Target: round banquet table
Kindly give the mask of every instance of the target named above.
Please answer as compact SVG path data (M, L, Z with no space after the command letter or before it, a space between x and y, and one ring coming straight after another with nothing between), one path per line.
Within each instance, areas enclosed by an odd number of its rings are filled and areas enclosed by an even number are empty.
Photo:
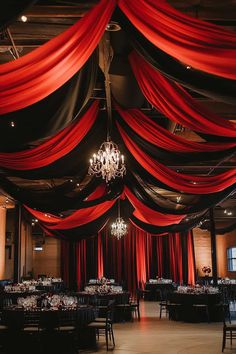
M0 307L1 309L12 304L15 305L17 304L17 299L21 297L25 298L29 296L35 295L39 296L43 294L46 291L38 290L37 289L33 291L16 292L16 291L9 292L5 292L1 293L0 300Z
M208 310L209 315L209 319L211 322L218 321L222 321L222 309L221 305L222 301L222 297L221 293L202 293L198 294L190 293L180 293L176 291L169 294L168 299L170 304L169 308L170 316L173 320L179 320L188 322L192 322L207 321L206 314L198 307L193 305L206 305Z
M146 284L145 282L144 300L154 301L156 300L160 300L161 294L163 294L163 292L168 292L166 293L172 292L176 289L176 285L173 283L151 283L147 282Z
M131 311L125 311L125 305L129 304L130 293L125 291L117 293L91 293L83 291L77 293L78 303L88 304L96 307L98 312L97 313L97 317L105 317L105 313L107 305L108 305L109 301L113 300L115 301L114 306L114 321L119 322L125 320L129 321L132 317ZM124 305L124 307L121 306Z
M95 319L95 312L92 306L81 306L70 309L66 308L60 309L51 309L39 308L27 310L16 306L14 306L4 309L1 323L8 326L7 337L7 343L6 348L8 353L12 354L18 352L33 353L42 353L42 347L45 354L58 353L58 354L62 353L72 354L75 347L79 349L83 349L94 348L96 344L96 333L88 328L87 324L91 322ZM76 325L76 332L69 335L59 329L59 325L63 325L63 322L65 326L72 326ZM25 326L30 325L33 316L33 326L37 329L32 335L28 335L24 330ZM71 324L67 322L71 320ZM70 320L65 320L66 317Z

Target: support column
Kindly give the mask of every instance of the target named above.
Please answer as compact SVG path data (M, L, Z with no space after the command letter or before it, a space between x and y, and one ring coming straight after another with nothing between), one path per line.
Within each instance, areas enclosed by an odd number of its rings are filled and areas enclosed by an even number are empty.
M0 207L0 280L5 278L5 251L6 233L6 208L2 207Z
M217 264L216 245L216 237L215 226L214 213L214 209L212 208L209 209L210 222L210 226L211 242L211 247L212 265L213 284L215 286L219 285L218 284L218 279Z
M15 208L15 223L14 242L14 282L16 283L20 281L20 264L21 256L20 258L21 242L21 207L20 205L16 205Z

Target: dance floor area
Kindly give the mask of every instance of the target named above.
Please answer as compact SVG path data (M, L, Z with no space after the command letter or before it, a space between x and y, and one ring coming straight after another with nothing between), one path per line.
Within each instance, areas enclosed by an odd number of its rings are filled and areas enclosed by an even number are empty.
M167 354L220 354L222 342L222 323L186 323L167 320L169 319L164 316L159 320L159 305L155 302L147 302L143 301L140 303L141 313L141 319L139 323L135 318L134 322L130 322L114 324L114 330L116 343L116 347L113 351L114 354L139 354L144 353ZM99 353L107 353L105 346L105 340L101 336L98 346ZM234 341L231 349L229 341L227 347L223 352L232 354L236 353L236 342ZM81 353L95 353L95 351L85 351ZM232 313L234 313L235 307L231 306Z

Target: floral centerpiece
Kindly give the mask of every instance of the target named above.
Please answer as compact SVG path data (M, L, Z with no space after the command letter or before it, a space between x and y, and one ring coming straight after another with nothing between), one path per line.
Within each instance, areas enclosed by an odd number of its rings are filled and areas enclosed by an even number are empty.
M209 276L209 275L211 272L211 267L209 266L203 266L202 270L205 275L205 276Z

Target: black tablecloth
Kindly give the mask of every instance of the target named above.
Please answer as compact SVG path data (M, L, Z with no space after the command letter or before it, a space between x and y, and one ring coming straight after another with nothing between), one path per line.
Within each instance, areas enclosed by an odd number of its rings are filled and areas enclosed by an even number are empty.
M145 288L146 292L144 292L144 299L147 300L153 301L154 300L161 300L161 298L165 292L173 292L176 288L175 284L171 283L166 284L164 283L145 283Z
M221 293L209 294L204 293L202 294L182 293L174 292L170 293L168 299L171 304L177 304L176 308L170 306L170 311L173 311L170 316L174 319L193 322L198 321L207 321L206 313L200 308L193 305L206 305L209 313L209 317L210 321L222 321L222 307L220 306L222 302L222 297Z

